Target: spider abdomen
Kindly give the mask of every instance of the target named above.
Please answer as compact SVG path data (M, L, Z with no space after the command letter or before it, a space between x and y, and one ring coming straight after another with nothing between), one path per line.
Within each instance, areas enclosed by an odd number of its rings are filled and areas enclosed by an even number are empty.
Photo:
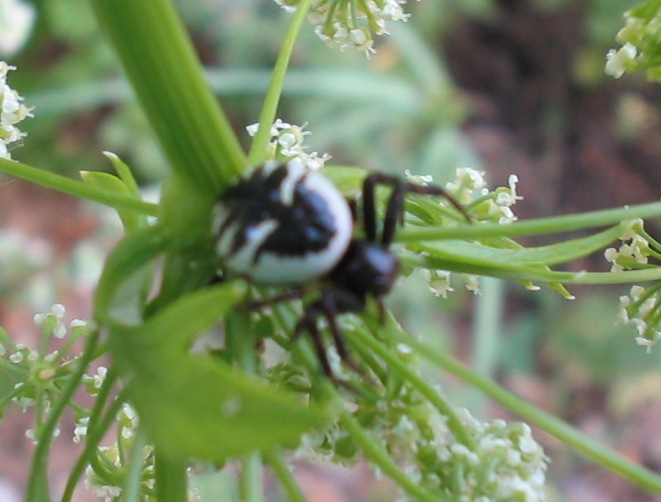
M335 267L347 250L352 237L353 221L348 203L334 185L320 174L308 171L298 158L285 163L269 162L253 171L225 191L214 209L212 229L217 253L228 269L255 282L270 284L300 284L322 277Z

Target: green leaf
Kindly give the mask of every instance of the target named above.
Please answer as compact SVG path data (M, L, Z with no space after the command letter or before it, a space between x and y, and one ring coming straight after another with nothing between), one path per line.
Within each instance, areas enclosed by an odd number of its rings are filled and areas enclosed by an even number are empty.
M139 198L140 196L140 192L139 187L133 175L131 170L126 163L125 163L114 153L106 151L104 154L111 162L116 170L120 178L130 193Z
M548 270L548 266L571 261L590 254L601 249L619 237L623 231L619 225L590 236L566 241L546 246L524 248L510 240L502 241L491 240L486 242L500 247L492 247L479 243L460 240L450 240L434 241L417 243L413 247L429 253L431 257L441 258L445 261L456 263L458 267L465 271L472 269L483 271L487 269L520 272L526 274L540 273L540 280L545 276L544 271Z
M246 288L241 281L207 288L188 295L152 317L142 326L134 327L115 322L110 325L110 347L127 383L127 389L151 439L160 451L173 458L195 458L218 461L253 450L270 450L279 446L294 446L304 432L323 425L330 417L325 409L306 405L290 394L270 386L228 365L218 358L190 353L190 346L195 338L218 323L243 297Z
M85 182L90 185L107 190L109 192L135 196L131 189L127 186L123 180L114 175L108 173L98 172L81 171L80 175ZM117 212L127 233L131 233L140 228L145 226L146 220L145 216L127 208L117 208ZM139 196L134 197L139 200Z

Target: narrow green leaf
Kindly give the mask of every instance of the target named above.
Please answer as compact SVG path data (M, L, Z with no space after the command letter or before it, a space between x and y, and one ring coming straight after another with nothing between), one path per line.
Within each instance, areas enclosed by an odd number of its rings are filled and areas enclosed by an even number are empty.
M451 240L422 242L413 246L434 255L448 259L455 259L461 263L515 270L532 266L548 266L571 261L586 256L603 248L614 241L622 234L621 226L616 226L590 236L579 238L545 246L525 248L511 241L502 244L499 248L487 246L477 243L458 240Z
M111 152L105 151L104 154L112 163L124 185L128 188L129 192L139 198L140 196L140 190L131 170L126 163L125 163L115 154Z
M0 158L0 172L8 174L60 192L103 204L111 207L131 209L146 215L157 216L158 212L158 205L142 201L132 196L112 192L41 169L18 162Z
M112 192L120 194L124 194L132 196L139 200L128 186L118 177L109 173L81 171L80 175L84 181L90 185ZM130 209L122 208L118 208L117 212L123 226L127 233L131 233L147 224L145 216Z

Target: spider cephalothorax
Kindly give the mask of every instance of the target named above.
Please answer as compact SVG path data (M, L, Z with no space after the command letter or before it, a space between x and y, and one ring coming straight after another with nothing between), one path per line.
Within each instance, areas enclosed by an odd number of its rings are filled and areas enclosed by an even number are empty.
M311 335L325 373L332 376L317 322L320 316L325 317L341 358L348 359L345 341L335 319L338 314L363 311L369 298L379 300L390 291L400 272L399 262L390 248L403 213L404 195L409 192L446 197L464 216L463 208L440 187L408 183L396 177L380 173L372 173L364 179L362 197L362 221L365 237L354 237L353 232L353 219L350 205L333 184L319 173L307 170L298 158L285 163L269 162L251 171L237 183L225 191L214 208L213 231L216 252L229 270L256 283L301 286L313 281L324 281L320 298L308 304L295 330L295 336L305 331ZM375 189L378 184L392 187L381 231L378 237L375 205Z

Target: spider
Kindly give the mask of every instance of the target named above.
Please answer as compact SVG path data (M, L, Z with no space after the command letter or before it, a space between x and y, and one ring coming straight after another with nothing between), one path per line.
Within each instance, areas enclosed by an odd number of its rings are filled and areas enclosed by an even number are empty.
M319 280L322 285L320 298L306 305L293 334L294 339L307 331L313 342L323 371L330 379L334 379L318 323L320 317L325 318L340 358L349 362L349 351L336 319L340 313L362 313L369 297L375 299L383 313L382 298L389 293L400 272L400 264L390 248L398 225L403 222L404 194L413 193L444 197L469 221L468 217L459 203L440 187L413 184L383 173L373 172L364 179L362 191L362 220L364 237L353 236L354 219L353 202L346 200L334 185L320 173L309 171L300 160L295 158L285 163L270 161L251 171L223 193L214 207L212 227L216 253L230 271L254 283L295 286L300 288L257 305L303 296L303 286ZM375 188L381 184L392 188L381 231L377 236L377 218L375 204Z

